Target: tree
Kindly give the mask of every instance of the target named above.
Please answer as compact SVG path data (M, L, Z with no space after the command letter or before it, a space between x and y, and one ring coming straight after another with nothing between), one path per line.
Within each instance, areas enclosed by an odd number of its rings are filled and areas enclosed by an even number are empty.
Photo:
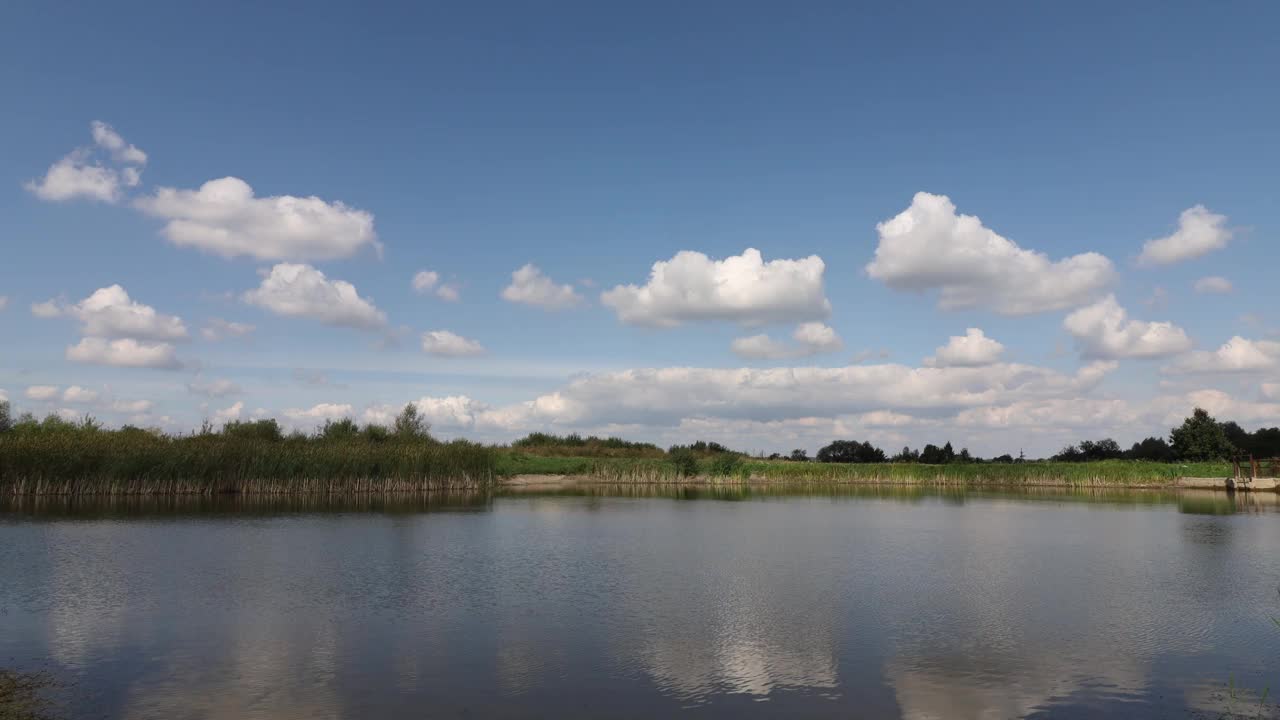
M850 440L837 440L820 449L817 455L817 461L827 463L878 463L886 461L885 453L868 442L861 442Z
M909 446L904 446L900 452L891 459L892 462L899 463L909 463L918 462L920 459L920 453L911 449Z
M1234 454L1237 450L1228 439L1222 425L1217 422L1206 410L1196 407L1192 416L1186 419L1180 427L1172 429L1170 437L1170 444L1177 459L1184 461L1199 461L1223 459Z
M807 462L810 460L805 449L795 449L789 454L788 460L796 462Z
M8 432L12 429L13 425L11 414L10 403L6 400L0 400L0 433Z
M942 448L932 444L927 444L919 454L918 458L919 462L926 464L943 464L947 461Z
M360 428L354 421L349 418L343 418L338 420L326 420L319 433L320 437L326 440L346 440L356 438L360 432Z
M421 414L416 405L408 403L394 420L392 434L399 439L416 439L429 437L430 425Z
M1163 438L1149 437L1135 444L1126 453L1126 459L1160 462L1169 462L1174 459L1173 451Z

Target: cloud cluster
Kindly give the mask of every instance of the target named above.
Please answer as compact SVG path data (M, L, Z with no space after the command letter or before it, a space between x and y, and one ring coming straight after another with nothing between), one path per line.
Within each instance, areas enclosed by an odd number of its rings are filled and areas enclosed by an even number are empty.
M281 316L310 318L329 325L369 330L383 328L387 322L385 314L376 308L371 301L360 296L352 284L344 281L328 279L324 273L309 265L301 264L279 263L265 273L259 287L241 295L244 301Z
M1177 373L1243 373L1269 371L1280 367L1280 342L1260 340L1251 340L1238 336L1234 336L1215 351L1199 351L1188 353L1170 366L1167 371Z
M951 336L947 344L936 349L934 356L924 360L927 367L979 367L997 363L1005 349L1004 345L986 336L983 330L976 328L967 328L965 336Z
M1138 263L1145 265L1165 265L1198 257L1226 246L1234 233L1226 226L1227 216L1212 213L1201 204L1183 211L1180 215L1177 230L1171 235L1145 242Z
M354 411L352 406L347 404L320 403L308 408L291 408L284 411L285 417L297 423L311 422L313 423L352 417Z
M761 334L735 339L731 345L732 351L739 356L750 359L781 359L807 357L818 354L838 351L843 347L843 343L834 329L821 322L810 322L799 325L792 335L793 345L777 341L765 334Z
M99 289L78 303L70 305L56 299L31 305L33 315L42 318L69 317L79 321L83 337L78 344L66 348L66 358L75 362L123 367L173 369L181 366L173 342L187 339L188 331L180 317L159 313L152 307L133 300L122 286L114 284Z
M100 121L91 123L91 133L96 147L77 148L50 166L43 178L26 182L23 186L42 200L58 202L81 198L107 203L117 203L122 199L125 189L135 187L140 183L141 167L148 161L145 153L127 142L110 126ZM111 160L111 165L104 164L96 150L104 150Z
M463 337L447 330L437 330L423 333L421 337L421 345L424 352L432 355L450 357L460 357L482 355L485 351L483 346L477 341Z
M1105 257L1092 251L1053 262L1042 253L1025 249L985 227L976 216L958 215L949 197L919 192L905 211L877 225L879 241L873 261L865 267L870 276L895 289L919 292L938 290L940 307L948 310L982 307L1007 315L1024 315L1079 306L1092 300L1115 279L1114 265Z
M256 197L250 184L236 177L226 177L205 182L199 189L190 190L160 187L151 195L135 200L135 207L147 214L167 221L161 233L179 247L191 247L227 258L246 256L261 260L315 261L349 257L366 247L379 248L372 215L339 202L328 202L316 197L276 196Z
M1191 349L1192 342L1183 329L1168 322L1147 322L1131 320L1112 294L1101 301L1073 312L1064 319L1064 327L1074 337L1084 356L1098 358L1151 358L1179 354Z
M215 398L239 394L243 392L242 388L233 381L226 379L214 379L207 382L197 381L187 384L187 390L193 394Z
M581 303L583 299L570 284L557 284L533 264L527 264L512 273L512 282L501 292L501 297L510 302L532 305L547 310L560 310L573 307Z
M727 321L749 326L786 322L799 322L824 319L830 314L831 306L825 295L823 279L826 264L816 255L800 259L779 259L765 262L759 250L749 248L740 255L715 261L700 252L682 251L669 260L655 262L646 285L620 285L601 294L602 302L615 311L620 321L629 324L657 327L674 327L688 322L707 321Z

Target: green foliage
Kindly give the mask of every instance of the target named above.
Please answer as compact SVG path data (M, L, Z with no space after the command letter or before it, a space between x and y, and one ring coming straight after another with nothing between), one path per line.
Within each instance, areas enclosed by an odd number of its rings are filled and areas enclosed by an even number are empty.
M824 463L883 463L887 459L885 453L868 442L862 442L847 440L837 440L820 449L817 455L817 461Z
M1201 408L1195 408L1192 416L1186 419L1181 426L1172 430L1170 441L1175 457L1181 460L1194 461L1220 460L1231 456L1238 450L1229 442L1223 428L1207 411Z
M421 439L429 439L430 425L420 413L416 405L408 403L394 421L391 431L393 435L402 440Z
M743 461L741 455L730 453L722 453L715 456L711 461L709 465L709 473L714 476L729 477L738 475L742 469L743 465Z
M1097 441L1083 441L1077 445L1069 445L1052 458L1053 460L1065 462L1086 462L1117 459L1124 457L1124 453L1117 442L1110 438Z
M802 449L794 449L790 454L787 459L793 462L807 462L811 459L808 456L806 451Z
M332 441L342 441L354 439L360 434L360 428L351 418L342 418L338 420L327 420L321 428L319 434L322 439Z
M602 438L595 436L584 437L576 433L563 436L536 432L512 443L511 447L525 453L549 456L584 457L636 457L661 458L665 453L653 443L628 441L615 437Z
M697 457L693 452L687 448L677 448L668 453L669 460L675 469L677 474L682 477L689 477L697 475L698 471Z
M490 448L462 441L446 443L395 440L383 427L372 433L351 431L346 423L333 423L341 429L311 437L296 434L284 439L261 430L269 425L248 423L227 433L175 437L131 427L115 431L94 429L83 424L30 422L0 436L0 494L118 494L157 493L418 491L428 489L486 487L495 473L495 452Z
M0 400L0 433L9 432L13 426L13 420L11 414L11 408L10 403L6 400Z
M224 437L267 442L279 441L283 439L282 430L275 419L263 419L255 421L233 421L225 423L220 434Z

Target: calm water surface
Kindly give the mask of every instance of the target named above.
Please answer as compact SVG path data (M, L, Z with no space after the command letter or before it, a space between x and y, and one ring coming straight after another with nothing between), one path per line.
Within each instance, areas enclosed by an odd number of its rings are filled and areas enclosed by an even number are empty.
M1260 707L1256 690L1280 691L1280 517L1274 496L1248 500L1219 495L1021 495L901 493L874 490L815 496L719 493L521 496L402 500L368 499L352 504L277 501L37 503L0 506L0 667L46 670L64 682L60 697L67 717L146 718L461 718L830 717L834 718L1219 717L1236 686L1235 709L1249 717L1274 715L1274 699Z

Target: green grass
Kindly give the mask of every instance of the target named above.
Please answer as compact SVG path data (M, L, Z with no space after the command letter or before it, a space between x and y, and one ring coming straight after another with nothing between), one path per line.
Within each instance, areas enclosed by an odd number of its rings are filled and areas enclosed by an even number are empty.
M1228 463L1171 464L1121 460L1084 463L1036 462L1013 464L961 464L939 465L881 463L875 464L799 463L745 459L738 462L712 457L698 460L696 477L701 480L739 481L744 480L790 483L883 483L890 484L973 485L1166 486L1181 477L1227 477L1232 473ZM659 459L555 457L536 456L518 452L505 451L498 454L496 471L499 476L526 475L556 475L589 476L603 482L679 482L687 478L673 462Z
M184 437L172 437L142 432L85 431L44 433L11 432L0 435L0 495L292 493L303 492L328 493L400 492L487 487L494 478L495 450L463 441L443 443L428 440L291 438L267 440L213 434Z

